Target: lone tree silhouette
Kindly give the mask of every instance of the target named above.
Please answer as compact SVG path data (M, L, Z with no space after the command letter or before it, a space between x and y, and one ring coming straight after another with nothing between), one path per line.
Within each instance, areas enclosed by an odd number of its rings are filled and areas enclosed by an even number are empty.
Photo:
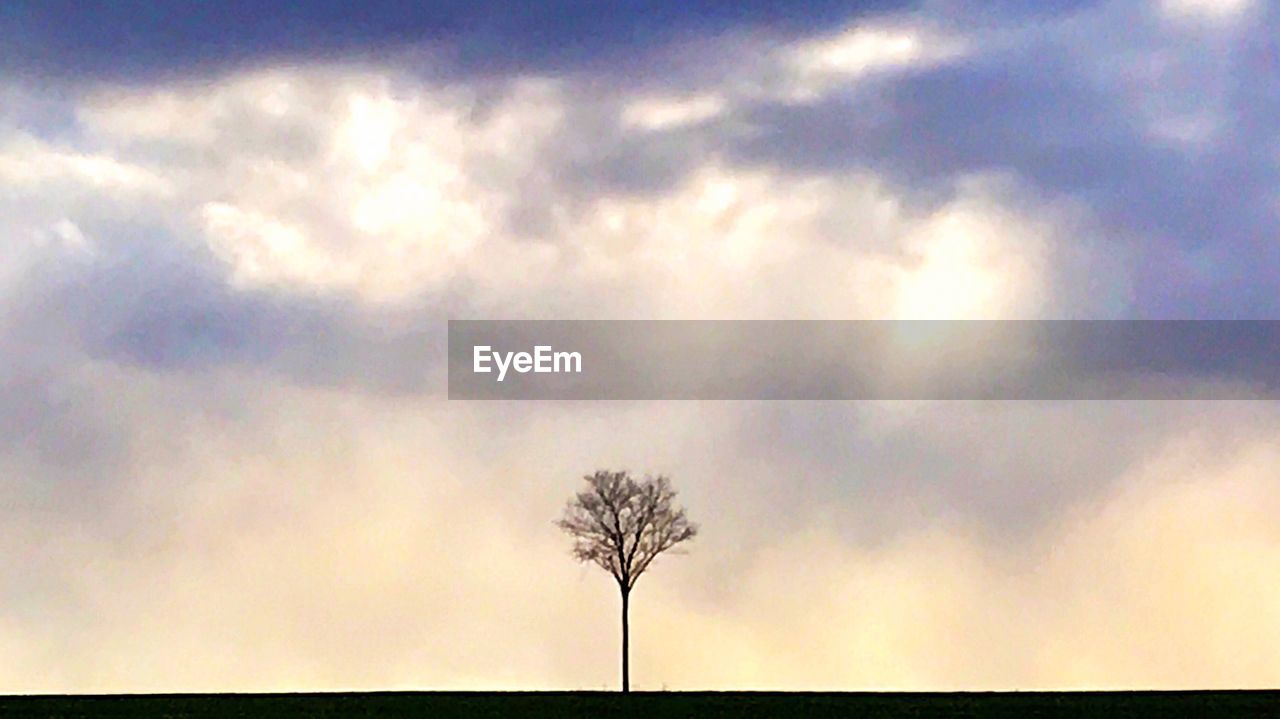
M621 593L622 615L622 692L629 692L629 633L628 618L629 596L636 582L658 555L695 536L698 526L688 521L684 509L673 504L676 493L665 475L637 481L626 471L598 471L584 477L589 486L569 500L558 526L574 538L573 554L579 561L595 563L613 576Z

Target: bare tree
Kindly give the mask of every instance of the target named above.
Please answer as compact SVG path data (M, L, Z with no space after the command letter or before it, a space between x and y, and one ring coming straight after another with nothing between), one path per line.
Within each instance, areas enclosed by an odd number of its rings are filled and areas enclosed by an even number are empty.
M629 631L628 618L629 596L636 582L657 556L696 535L698 526L688 521L684 509L673 504L676 493L666 476L635 481L627 471L598 471L584 478L589 486L569 500L558 526L574 538L573 554L580 561L593 563L610 572L620 588L622 608L622 692L629 692Z

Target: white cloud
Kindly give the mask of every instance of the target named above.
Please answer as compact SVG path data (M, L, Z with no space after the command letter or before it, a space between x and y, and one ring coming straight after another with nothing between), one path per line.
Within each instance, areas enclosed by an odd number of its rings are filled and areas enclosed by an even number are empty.
M927 27L856 25L844 31L827 37L806 41L786 50L784 64L792 72L787 93L795 101L807 101L864 76L881 71L927 66L956 60L968 52L967 43L962 39Z
M509 92L500 106L486 109L484 119L476 120L478 95L466 88L418 86L392 74L324 68L260 71L227 77L207 86L98 92L79 113L91 136L115 152L139 157L179 179L179 195L170 205L186 208L189 223L204 228L211 248L228 262L241 283L354 294L372 302L397 301L438 289L466 265L469 252L497 233L493 224L511 198L511 179L526 171L538 137L556 126L558 112L553 85L531 81Z
M722 96L711 94L704 94L687 97L644 97L628 102L623 110L623 120L627 125L647 130L666 130L705 121L719 115L725 110L726 102Z
M1034 315L1044 303L1046 232L1003 205L999 192L971 186L951 205L925 215L905 205L895 190L868 172L808 180L769 170L733 168L710 156L681 181L657 193L583 192L553 172L562 138L575 132L568 118L592 101L554 82L529 79L498 89L424 84L392 72L330 68L264 70L226 77L204 86L97 91L78 112L99 163L125 177L165 177L167 192L153 212L179 234L196 227L239 284L309 292L334 292L375 303L408 301L465 284L472 306L499 313L542 303L559 316L704 317L853 317ZM729 111L723 95L703 93L674 99L647 94L622 104L625 133L659 132ZM803 45L799 55L826 58L823 72L838 70L872 30L856 30L851 37ZM532 189L548 220L533 237L515 235L507 219Z
M908 236L908 250L915 261L914 266L900 268L895 279L894 317L902 319L992 319L1040 316L1047 302L1045 279L1052 229L1047 225L1006 210L990 200L980 197L961 199L930 217Z
M120 160L106 153L81 151L44 142L30 135L21 133L8 136L0 146L0 181L13 190L29 192L47 191L55 183L69 181L91 188L95 191L126 195L141 194L166 198L172 190L164 178L144 167Z
M1180 21L1194 21L1218 24L1235 22L1242 19L1254 9L1254 0L1158 0L1161 12L1170 19Z

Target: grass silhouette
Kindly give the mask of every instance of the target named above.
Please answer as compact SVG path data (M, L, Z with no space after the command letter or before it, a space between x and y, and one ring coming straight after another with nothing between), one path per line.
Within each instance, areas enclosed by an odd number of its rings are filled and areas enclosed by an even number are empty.
M656 717L840 717L1072 717L1273 716L1280 711L1280 691L1190 691L1180 692L885 693L679 692L637 692L627 695L610 692L402 692L278 694L194 694L82 696L29 696L0 698L0 717L433 717Z

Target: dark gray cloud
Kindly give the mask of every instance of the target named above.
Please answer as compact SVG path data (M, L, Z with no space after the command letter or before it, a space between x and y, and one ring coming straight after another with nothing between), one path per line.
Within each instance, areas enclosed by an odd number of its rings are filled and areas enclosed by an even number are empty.
M161 251L151 256L96 266L78 279L75 290L45 301L45 309L54 303L81 328L87 354L160 372L196 372L223 367L264 368L292 382L333 387L354 386L377 392L434 393L427 377L443 356L439 333L434 331L438 318L428 313L378 311L343 302L340 298L232 287L224 267L204 257L166 258Z
M822 0L797 7L777 3L704 1L675 3L633 0L602 5L574 0L537 3L450 0L425 3L384 0L354 4L324 0L278 6L237 0L212 6L142 2L12 2L0 12L0 67L74 78L105 78L130 81L270 62L285 62L331 57L384 57L410 48L425 49L446 60L456 72L468 74L634 69L641 62L653 61L673 42L735 32L753 31L785 37L843 23L858 16L909 7L913 3L896 0Z
M967 173L1008 172L1046 196L1074 201L1087 208L1120 252L1133 252L1137 317L1275 317L1280 310L1271 279L1280 267L1280 247L1270 239L1276 219L1274 199L1280 180L1275 126L1260 119L1277 104L1276 79L1274 13L1239 32L1202 27L1211 39L1186 38L1187 29L1172 30L1140 12L1109 12L1086 27L1101 32L1104 22L1125 24L1125 36L1102 34L1100 43L1070 23L1058 32L1035 32L990 50L982 47L962 62L900 74L805 104L764 103L742 111L751 129L731 149L738 161L802 173L838 173L854 168L872 168L924 197L944 195ZM1152 126L1181 108L1201 113L1212 137L1180 143L1154 136ZM1147 79L1138 74L1154 63L1170 64L1161 80Z
M982 172L1012 176L1027 192L1081 209L1102 241L1096 249L1123 258L1134 289L1130 316L1146 318L1271 318L1280 315L1272 278L1280 269L1280 247L1273 240L1280 175L1280 138L1271 119L1280 111L1277 10L1262 8L1235 25L1172 23L1151 6L1072 4L1059 14L1017 13L1012 5L981 11L942 3L929 6L925 17L966 37L971 50L954 62L884 71L837 86L811 102L731 95L727 110L712 119L643 133L624 125L616 97L604 92L599 103L579 106L571 125L584 131L555 141L546 171L580 194L660 194L712 159L799 175L834 176L868 170L897 184L896 189L925 209L948 201L963 179ZM516 225L537 227L544 194L530 192L531 203L517 212ZM720 68L701 88L720 91L734 84L734 68ZM677 89L696 70L688 69L669 80Z

